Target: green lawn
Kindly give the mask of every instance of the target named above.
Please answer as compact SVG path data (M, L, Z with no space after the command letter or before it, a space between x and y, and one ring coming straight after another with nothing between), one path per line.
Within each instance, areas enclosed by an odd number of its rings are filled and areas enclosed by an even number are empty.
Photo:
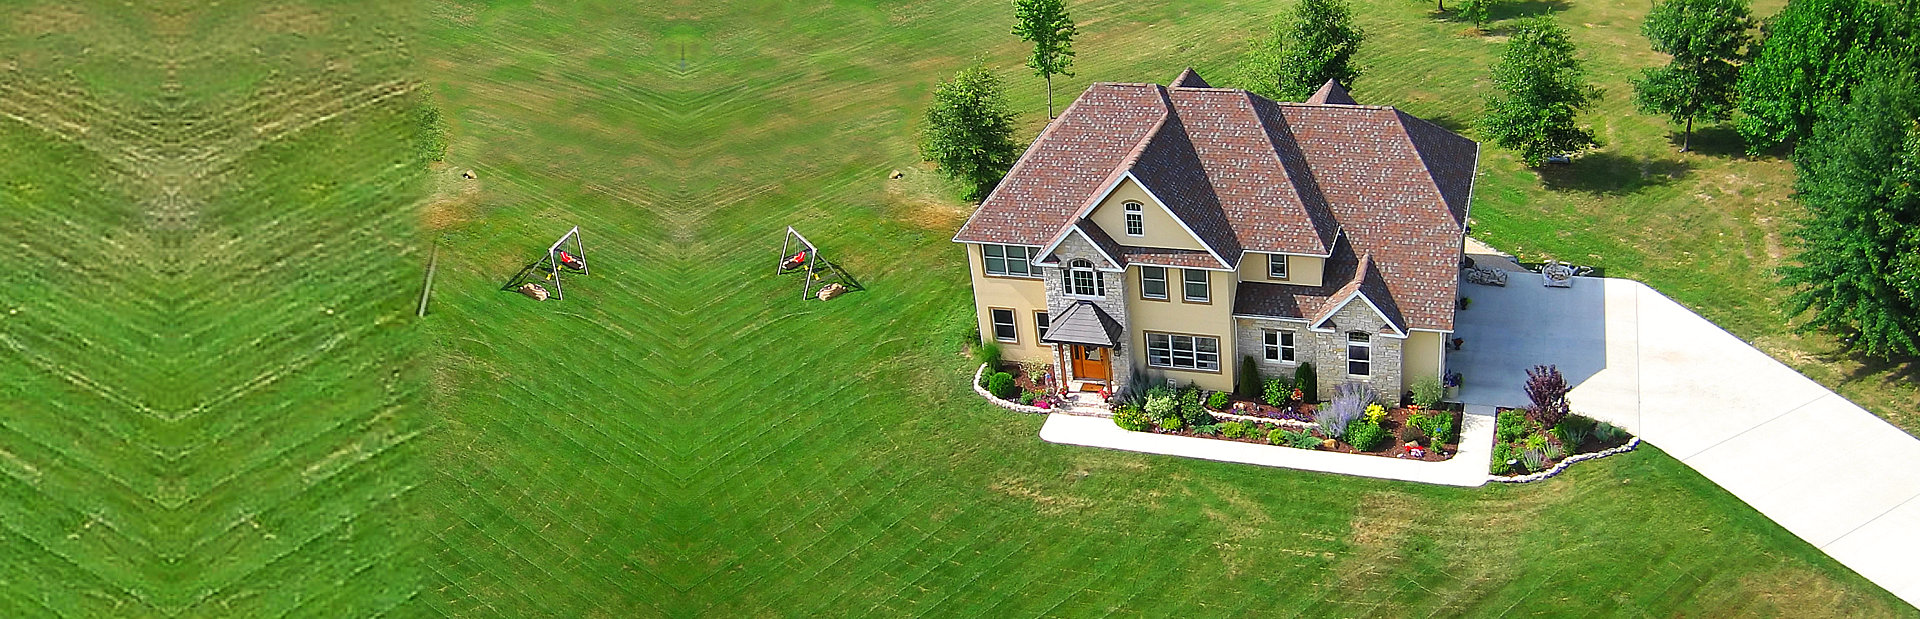
M21 69L1 73L0 231L15 266L0 297L0 616L277 615L647 616L836 615L1910 615L1914 612L1654 448L1581 466L1546 484L1461 490L1050 445L1036 438L1041 419L1008 414L973 398L961 345L973 323L963 255L948 239L967 212L916 160L910 137L935 81L980 58L1008 77L1028 137L1041 128L1043 83L1022 72L1004 1L934 3L222 3L219 7L27 6L0 35L0 51ZM1560 8L1610 89L1600 122L1610 147L1543 181L1490 148L1476 199L1477 235L1528 257L1554 254L1646 280L1834 385L1857 371L1823 358L1823 341L1790 337L1760 275L1789 213L1786 164L1670 152L1662 124L1625 113L1621 69L1654 61L1633 29L1639 8L1532 2L1522 9ZM1092 80L1165 82L1189 63L1218 83L1275 3L1077 3L1079 74L1058 84L1066 100ZM1430 15L1424 2L1361 5L1373 42L1356 95L1460 127L1471 121L1496 45ZM771 274L782 229L796 224L868 287L831 303L799 300L797 280ZM567 300L539 304L497 288L570 225L581 225L594 276L569 280ZM434 101L453 124L447 163L421 165L413 105ZM1875 369L1841 386L1895 421L1914 391ZM427 246L440 257L429 314L413 318Z

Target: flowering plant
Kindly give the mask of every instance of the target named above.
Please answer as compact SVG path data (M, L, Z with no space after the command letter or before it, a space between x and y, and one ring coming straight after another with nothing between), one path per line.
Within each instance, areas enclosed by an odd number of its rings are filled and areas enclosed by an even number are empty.
M1386 416L1387 412L1380 404L1375 403L1368 406L1365 412L1366 419L1371 423L1378 424L1382 422Z
M1304 395L1301 390L1296 388L1291 393L1291 397L1292 401L1296 402L1300 402L1304 400Z

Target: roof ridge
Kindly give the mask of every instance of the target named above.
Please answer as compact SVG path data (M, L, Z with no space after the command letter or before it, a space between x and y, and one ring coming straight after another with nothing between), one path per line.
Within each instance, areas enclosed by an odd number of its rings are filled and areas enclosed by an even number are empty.
M1443 211L1449 215L1445 219L1464 232L1464 223L1456 220L1452 208L1447 199L1446 192L1441 188L1433 170L1433 166L1428 160L1428 154L1424 152L1420 143L1408 129L1406 119L1413 118L1441 131L1449 131L1443 128L1396 109L1394 115L1396 121L1394 124L1399 134L1413 151L1413 156L1419 160L1421 173L1417 175L1423 179L1421 185L1432 190L1434 197Z

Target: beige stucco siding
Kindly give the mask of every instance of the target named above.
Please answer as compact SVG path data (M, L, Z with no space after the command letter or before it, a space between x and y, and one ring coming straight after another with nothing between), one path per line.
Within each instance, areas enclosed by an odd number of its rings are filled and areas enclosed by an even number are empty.
M1404 344L1402 387L1410 387L1414 382L1426 378L1438 378L1442 369L1442 344L1445 334L1425 331L1412 331Z
M1233 387L1236 352L1234 321L1231 316L1231 306L1236 284L1234 273L1225 271L1208 271L1212 303L1189 303L1182 300L1180 269L1168 269L1170 300L1141 300L1138 291L1138 267L1128 268L1129 283L1133 285L1128 297L1129 335L1133 365L1153 384L1162 384L1170 376L1183 386L1191 383L1210 390L1229 390ZM1214 372L1155 367L1150 366L1147 358L1145 335L1148 331L1219 338L1220 344L1220 371Z
M1204 250L1200 242L1185 230L1177 220L1139 185L1129 178L1123 178L1118 187L1087 217L1121 245L1162 248ZM1126 235L1124 203L1129 201L1139 202L1142 206L1143 236Z
M1287 255L1288 279L1277 279L1269 277L1269 261L1273 254L1249 253L1244 255L1240 262L1238 275L1241 281L1288 284L1308 286L1319 286L1323 282L1325 258L1292 255Z
M976 306L976 316L983 342L997 342L1002 349L1003 358L1010 360L1052 356L1052 348L1040 343L1036 329L1034 311L1044 311L1047 307L1045 285L1040 278L1029 279L986 275L980 245L968 243L966 247ZM1018 343L998 342L994 339L990 308L1005 308L1014 310Z

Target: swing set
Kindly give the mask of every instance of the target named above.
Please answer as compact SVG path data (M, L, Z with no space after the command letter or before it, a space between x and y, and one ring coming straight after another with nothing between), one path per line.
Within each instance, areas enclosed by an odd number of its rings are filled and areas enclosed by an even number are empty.
M788 225L775 275L799 272L804 272L802 294L802 299L813 298L827 300L841 293L864 289L852 276L823 256L818 248L792 227Z
M543 256L525 267L503 286L503 290L520 292L537 300L545 300L549 296L543 284L551 283L553 287L551 298L558 300L564 298L562 274L571 274L585 276L590 274L585 259L578 226L574 226L551 245ZM571 252L566 248L571 240Z

